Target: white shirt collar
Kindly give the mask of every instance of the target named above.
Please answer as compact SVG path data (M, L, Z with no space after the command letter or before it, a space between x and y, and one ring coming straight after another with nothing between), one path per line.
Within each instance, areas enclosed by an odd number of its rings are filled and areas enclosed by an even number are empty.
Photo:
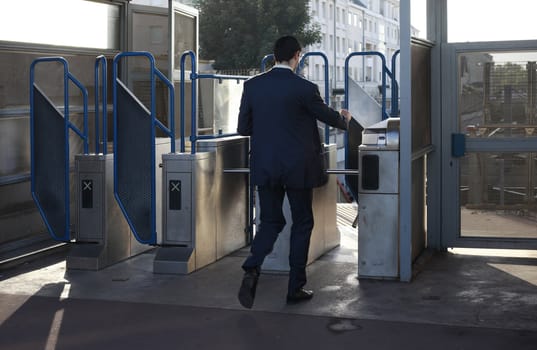
M272 67L275 68L285 68L290 70L293 71L292 67L289 66L284 64L276 64Z

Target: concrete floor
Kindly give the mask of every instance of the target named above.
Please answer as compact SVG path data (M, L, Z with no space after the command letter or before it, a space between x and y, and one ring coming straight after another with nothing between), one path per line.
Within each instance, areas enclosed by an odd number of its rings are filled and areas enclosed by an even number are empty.
M236 295L242 276L240 266L248 250L243 249L189 275L157 275L152 272L153 250L99 271L66 270L64 256L53 256L2 272L0 279L0 349L269 349L311 348L354 349L537 349L537 253L531 252L509 256L489 256L493 250L477 255L466 255L474 251L458 250L439 253L426 253L415 266L416 275L411 283L357 279L356 231L338 219L342 245L323 256L308 267L308 287L316 291L312 301L296 305L285 305L287 276L283 274L262 274L253 310L244 310L237 301Z

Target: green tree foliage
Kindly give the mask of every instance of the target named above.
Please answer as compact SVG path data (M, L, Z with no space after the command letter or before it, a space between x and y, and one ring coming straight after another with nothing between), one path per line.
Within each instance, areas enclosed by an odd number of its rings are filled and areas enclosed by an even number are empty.
M294 35L305 46L319 42L321 38L320 27L316 24L312 24L308 13L308 0L198 0L197 5L200 12L199 36L200 46L200 58L215 60L214 69L237 69L258 67L263 56L272 52L274 41L282 35Z

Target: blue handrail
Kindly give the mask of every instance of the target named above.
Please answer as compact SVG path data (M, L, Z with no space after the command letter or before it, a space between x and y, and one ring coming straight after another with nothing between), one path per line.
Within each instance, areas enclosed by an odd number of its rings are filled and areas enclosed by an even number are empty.
M184 138L185 132L185 105L184 101L185 89L185 64L186 56L190 57L192 66L191 71L190 78L192 82L191 103L191 135L190 139L192 144L191 145L191 149L192 153L195 153L195 142L192 141L193 137L191 136L197 134L196 101L196 93L197 89L196 80L196 70L197 72L196 64L196 60L195 53L190 50L184 52L181 56L180 64L181 72L181 81L180 79L181 93L180 99L181 105L180 124L181 136L181 140L180 145L181 149L181 153L185 153L185 142Z
M64 57L43 57L34 60L31 64L30 69L30 128L31 158L31 192L34 200L49 232L55 240L64 241L69 241L70 215L70 208L69 204L70 200L69 171L70 171L69 160L69 130L73 130L82 140L84 153L88 154L89 145L88 138L88 93L86 89L69 71L68 63ZM65 218L65 233L61 237L56 235L46 217L46 215L38 200L35 190L35 161L33 152L35 131L34 128L34 93L33 88L35 80L35 65L44 62L58 62L64 65L63 79L64 85L64 134L66 147L64 156L65 168L65 203L67 203L65 210L66 214ZM81 90L83 98L83 131L79 130L69 119L69 81L71 81Z
M398 107L399 102L399 100L398 102L399 96L398 92L399 88L397 81L396 70L396 59L399 54L400 54L400 50L396 50L393 56L392 55L391 66L392 91L391 96L391 113L390 113L392 117L396 117L399 116L399 105Z
M173 85L155 66L155 60L152 54L148 52L140 51L138 52L123 52L118 54L114 57L112 73L113 81L113 105L117 106L117 91L118 71L117 67L120 60L124 57L145 57L149 60L150 66L150 84L151 94L150 111L152 128L151 129L151 137L154 141L156 137L156 126L169 136L171 145L171 153L175 153L175 134L174 111L174 89ZM156 103L155 99L156 93L156 77L160 79L169 87L169 100L170 108L168 121L169 119L170 128L165 127L157 118L156 113ZM139 236L122 203L116 190L118 188L117 167L116 156L114 156L114 194L119 205L138 242L152 244L156 242L148 241L143 239ZM150 224L153 232L156 232L156 214L155 197L152 198L153 204L151 207L151 220ZM114 123L114 140L117 140L117 108L114 107L113 113ZM155 180L155 171L151 171L151 193L155 193L156 189ZM155 164L156 160L154 142L151 154L151 164ZM117 142L114 142L114 154L117 155Z
M348 71L349 67L349 62L352 57L359 56L377 56L381 59L382 63L382 83L381 87L382 103L381 105L382 109L381 116L383 120L389 117L386 111L386 76L389 72L386 66L386 60L383 54L379 52L375 51L366 51L362 52L353 52L348 55L345 61L344 74L344 97L344 108L348 108L349 104L349 99L348 95L349 83Z
M304 54L299 63L297 74L299 74L303 68L305 59L310 56L321 56L324 61L324 66L325 88L325 103L329 105L329 96L330 98L329 91L329 69L328 58L324 53L320 52L308 52ZM329 144L330 130L329 125L325 123L325 144Z
M260 70L262 72L264 72L266 68L266 64L269 60L273 60L275 59L273 54L267 54L262 58Z
M167 77L158 70L155 65L155 60L153 56L150 52L140 51L135 52L123 52L116 55L113 62L113 70L112 72L114 81L118 79L117 74L118 73L117 66L121 58L126 57L144 57L148 58L150 65L150 83L151 95L150 110L153 126L152 135L155 139L155 127L159 127L165 134L167 134L171 141L171 153L175 153L175 139L174 102L174 88L172 83L167 78ZM158 77L169 89L170 96L169 97L169 104L170 108L169 113L169 128L165 126L157 119L156 112L156 103L155 99L156 93L156 82L155 77ZM115 104L117 97L117 92L116 85L113 83L113 99ZM116 111L114 108L114 121L116 118ZM114 138L116 135L116 129L114 132Z
M100 153L100 147L99 126L99 69L102 65L101 73L102 89L102 129L103 137L102 135L103 152L102 152L105 156L107 153L107 63L105 55L100 55L96 57L95 68L95 136L95 153L98 154Z
M192 68L190 76L192 82L191 105L192 103L191 114L191 133L190 137L191 147L191 153L196 154L196 141L202 139L211 139L235 136L239 134L233 133L199 136L198 134L196 110L197 92L197 85L196 81L200 79L216 79L220 81L225 80L237 80L237 82L249 79L249 76L210 74L198 74L196 71L196 56L194 52L190 50L187 50L181 56L181 135L181 152L185 152L185 141L184 137L185 133L184 127L185 113L184 95L185 91L185 62L187 55L192 60Z

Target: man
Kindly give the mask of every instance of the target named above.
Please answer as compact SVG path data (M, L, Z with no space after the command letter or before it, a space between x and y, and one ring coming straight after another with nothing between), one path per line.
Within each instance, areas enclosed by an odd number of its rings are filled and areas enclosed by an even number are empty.
M245 272L238 296L240 303L247 308L252 308L261 266L265 258L272 250L277 237L286 224L282 209L285 194L287 194L291 210L292 222L289 261L290 269L287 296L288 304L311 299L314 292L303 288L306 283L306 267L311 233L314 223L312 208L312 200L313 188L324 185L327 180L317 124L317 120L341 129L347 129L351 115L347 110L335 111L327 106L320 96L317 85L302 78L294 73L300 59L301 47L297 39L291 36L284 36L277 40L274 47L275 66L269 71L254 77L245 82L239 111L238 134L251 136L250 174L252 183L257 186L260 209L260 224L251 246L251 253L242 266Z

